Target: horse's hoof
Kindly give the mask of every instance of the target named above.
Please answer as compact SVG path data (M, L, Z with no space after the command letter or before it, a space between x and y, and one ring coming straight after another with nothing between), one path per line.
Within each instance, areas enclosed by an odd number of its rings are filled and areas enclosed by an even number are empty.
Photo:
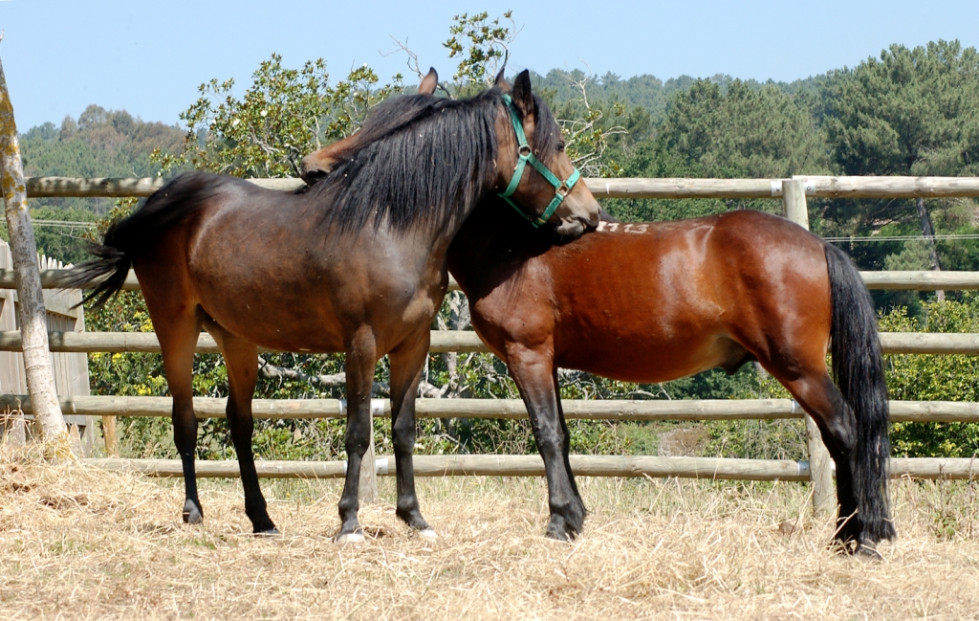
M185 507L182 513L183 522L189 524L201 524L203 521L203 517L200 511L196 507L190 508Z
M438 539L438 536L435 530L431 528L426 528L421 530L416 531L419 537L428 541L434 541Z
M574 537L571 533L562 530L558 531L548 529L545 533L545 538L549 540L564 543L569 543L573 541Z
M363 543L365 539L363 532L353 532L351 533L340 533L335 539L336 542L342 544L356 544Z
M255 531L254 535L258 537L276 537L281 535L280 531L273 526L273 527L259 531Z
M882 562L884 560L881 554L874 548L866 544L859 544L853 554L854 556L865 560Z

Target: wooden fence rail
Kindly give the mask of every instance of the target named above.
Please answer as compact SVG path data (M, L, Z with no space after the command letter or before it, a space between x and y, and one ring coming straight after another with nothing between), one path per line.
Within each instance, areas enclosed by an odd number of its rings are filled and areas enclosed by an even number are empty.
M802 419L802 409L792 399L683 400L618 400L564 400L564 411L567 419L600 420L621 422L638 421L763 420ZM172 400L168 397L79 395L62 397L60 402L63 412L79 415L98 416L170 417ZM420 398L416 400L416 415L420 418L438 418L527 419L525 407L521 399L442 399ZM346 404L342 399L253 399L253 416L258 419L343 419L346 415ZM979 403L948 401L890 401L891 420L895 422L964 422L979 423ZM226 398L194 397L194 405L198 418L225 418ZM26 413L33 413L30 397L24 394L0 394L0 409L20 410ZM372 412L378 416L390 416L390 402L386 399L373 399Z
M130 352L157 353L161 350L155 333L115 332L84 333L52 331L49 335L49 347L52 352ZM905 333L883 332L880 336L884 353L897 354L956 354L979 355L979 333ZM489 351L476 334L471 331L436 330L431 332L430 351L434 353L456 352L465 353ZM21 351L21 337L19 331L0 331L0 351ZM219 353L217 344L209 334L202 333L198 341L196 353ZM260 348L260 352L272 351Z
M846 198L979 197L979 178L937 177L847 177L803 176L785 179L585 179L589 188L598 198L766 198L783 200L790 217L804 219L806 197ZM815 489L816 477L807 461L674 457L618 457L572 456L575 472L587 476L674 476L707 478L813 480ZM649 420L787 419L804 417L792 400L680 401L564 401L567 417L618 421ZM539 456L481 456L416 456L415 469L420 476L467 474L542 476L544 468ZM27 194L34 198L52 196L121 197L147 196L161 187L166 180L153 178L133 179L27 178ZM861 272L870 289L979 290L979 272ZM63 397L64 412L104 416L170 416L170 399L162 397ZM418 399L418 417L526 418L521 400ZM51 333L52 351L160 351L154 334L138 333ZM884 352L979 354L979 334L882 333ZM956 402L895 402L891 403L892 421L979 422L979 404ZM890 476L977 479L975 459L891 459ZM344 417L346 408L341 400L257 400L253 404L257 418ZM339 477L345 471L343 462L285 462L258 461L260 476ZM103 467L136 470L160 476L179 476L179 461L96 459ZM486 351L473 332L437 332L432 332L433 351ZM198 465L199 476L237 476L236 462L203 462ZM195 404L201 417L224 417L225 399L197 398ZM30 399L24 395L0 395L0 408L30 410ZM295 179L253 179L253 183L284 190L298 189L303 183ZM0 331L0 350L16 351L20 347L19 334ZM213 339L203 334L198 345L200 352L217 352ZM390 458L377 459L377 474L391 474ZM391 405L385 400L376 400L372 408L376 414L387 413ZM0 287L13 287L12 274L0 271ZM57 272L43 272L41 282L50 287ZM125 289L139 289L135 278L130 274Z
M804 461L719 458L637 456L621 457L574 455L569 460L577 476L630 477L669 477L736 480L781 481L809 481L812 475L809 462ZM466 455L434 456L418 455L413 458L415 476L544 476L543 460L538 455ZM979 476L979 460L958 458L894 458L890 460L889 473L892 478L976 480ZM270 478L307 478L314 479L343 478L347 466L343 461L308 462L261 460L256 462L258 476ZM179 477L182 473L180 460L110 459L83 460L100 467L163 477ZM196 472L198 477L239 477L238 464L234 461L197 461ZM393 457L377 458L375 470L378 476L394 475Z
M957 271L861 271L861 276L867 288L881 290L889 289L896 290L979 290L979 272ZM56 288L55 282L61 271L51 269L40 271L42 288ZM13 270L0 270L0 288L15 288L15 283ZM124 290L139 290L139 283L131 270L123 285ZM458 284L450 277L450 289L458 290Z
M644 179L628 178L585 178L584 182L597 198L782 198L784 179L705 179L671 178ZM979 197L979 177L915 177L901 176L869 177L797 176L792 179L803 181L806 197L841 198ZM148 196L161 187L167 180L158 178L98 178L32 177L26 179L28 196L32 198L51 197L141 197ZM302 188L303 182L298 179L253 179L254 184L287 191Z

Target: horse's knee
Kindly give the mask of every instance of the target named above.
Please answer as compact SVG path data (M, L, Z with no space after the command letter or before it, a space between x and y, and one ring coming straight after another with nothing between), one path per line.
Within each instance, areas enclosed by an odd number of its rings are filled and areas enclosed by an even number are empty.
M414 425L405 425L395 424L392 429L392 440L395 450L403 454L409 454L413 452L416 440Z

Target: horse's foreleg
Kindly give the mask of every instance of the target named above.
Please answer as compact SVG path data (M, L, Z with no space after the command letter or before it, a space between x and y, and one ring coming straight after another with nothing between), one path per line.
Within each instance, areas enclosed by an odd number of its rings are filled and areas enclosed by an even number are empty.
M376 344L371 329L366 326L354 333L347 347L346 356L347 418L345 445L347 456L347 467L344 486L339 504L339 511L341 526L337 539L341 541L358 539L362 537L358 520L359 502L359 481L363 457L369 447L372 430L370 419L370 407L374 370L378 358L376 354Z
M396 464L397 496L397 515L411 527L428 536L434 536L434 532L422 517L415 489L413 466L413 454L416 432L415 399L422 369L429 347L430 334L428 326L424 326L423 334L408 346L403 346L389 355L391 375L392 423L392 435Z
M510 373L516 382L528 411L538 448L544 463L548 487L550 518L546 533L547 537L562 540L573 539L582 531L586 510L576 485L569 460L570 444L568 431L560 401L556 369L551 358L521 347L509 347L507 353Z
M229 395L226 411L232 442L236 451L244 494L246 514L252 522L254 534L279 534L268 514L266 501L261 491L252 449L252 439L254 428L252 409L252 400L257 378L257 349L254 344L214 331L215 336L224 357L228 373L229 385Z

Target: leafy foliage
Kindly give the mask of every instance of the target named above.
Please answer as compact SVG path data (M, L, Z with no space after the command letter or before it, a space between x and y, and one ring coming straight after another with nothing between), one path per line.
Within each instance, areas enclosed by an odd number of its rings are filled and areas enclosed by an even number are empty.
M835 161L846 175L976 175L979 171L979 55L974 48L963 49L958 41L940 41L910 49L896 44L851 70L844 69L827 75L821 94L822 108L819 112ZM928 252L869 244L853 248L854 257L865 269L884 269L891 254L905 255L890 261L891 266L900 263L907 269L931 269L941 264L945 269L961 269L961 255L945 254L945 247L934 240L936 232L974 232L974 201L905 200L830 201L821 216L828 222L823 234L837 235L845 231L865 237L886 227L901 235L923 235ZM906 295L880 300L884 303L916 305L916 301Z
M979 373L979 360L975 356L957 355L917 355L895 354L886 357L888 368L888 384L892 399L913 400L979 401L979 392L975 380ZM979 455L979 423L898 422L893 424L892 443L896 454L914 456L974 457ZM896 309L881 318L881 330L900 332L931 332L935 333L958 332L972 333L979 332L979 296L970 293L961 301L930 302L924 304L925 318L909 316L904 308Z
M243 177L279 177L296 175L299 159L327 143L341 138L355 130L371 105L382 100L400 88L391 84L378 86L379 78L368 66L352 69L346 80L331 85L324 60L307 61L299 70L283 68L281 55L273 54L269 60L263 61L253 75L253 82L240 99L233 96L234 80L213 80L199 86L200 98L179 116L188 126L183 152L175 155L160 150L154 151L154 159L162 164L165 170L186 166Z
M507 54L507 46L512 40L513 35L509 27L500 24L500 17L490 20L487 12L481 12L470 16L467 12L453 17L454 24L450 27L450 38L442 44L448 50L450 58L460 57L453 79L471 91L476 91L490 83L496 75L501 59L505 65ZM506 11L502 17L512 23L512 11Z

